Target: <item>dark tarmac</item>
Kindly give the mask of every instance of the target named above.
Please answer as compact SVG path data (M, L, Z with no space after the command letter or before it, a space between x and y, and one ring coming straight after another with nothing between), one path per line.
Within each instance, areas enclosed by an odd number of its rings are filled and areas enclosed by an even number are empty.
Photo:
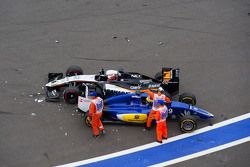
M197 97L199 107L206 109L216 116L214 123L250 112L250 105L249 101L250 95L249 84L250 58L250 1L246 0L181 0L177 1L171 0L75 0L0 0L0 128L0 166L5 167L23 166L28 167L46 167L68 163L111 153L152 142L155 140L155 130L145 131L143 126L106 125L107 135L96 140L92 138L91 129L82 125L81 114L76 112L76 106L68 105L62 102L56 103L49 103L44 101L45 86L48 72L65 72L68 66L75 64L80 65L84 70L85 74L97 73L101 68L123 68L129 71L137 71L153 77L163 66L167 67L172 66L181 68L180 92L193 92ZM204 166L238 166L249 167L250 144L246 143L235 147L177 164L172 166L192 167ZM169 137L180 134L177 122L169 120ZM199 128L207 126L209 122L199 122Z

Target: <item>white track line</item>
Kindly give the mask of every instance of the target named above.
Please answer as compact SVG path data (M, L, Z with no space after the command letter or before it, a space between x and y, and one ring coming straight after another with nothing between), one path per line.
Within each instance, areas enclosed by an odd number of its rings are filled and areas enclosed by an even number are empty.
M75 162L63 165L57 166L58 167L67 167L78 166L95 162L112 158L124 155L135 152L143 150L157 146L162 145L156 142L155 142L144 145L140 146L125 150L109 154L93 158ZM249 113L242 115L225 121L212 125L214 126L209 126L195 131L191 133L187 133L170 138L168 140L164 141L163 140L163 144L168 143L185 138L199 134L205 132L218 128L224 126L237 122L238 122L245 119L250 118L250 113ZM214 149L213 147L212 149Z

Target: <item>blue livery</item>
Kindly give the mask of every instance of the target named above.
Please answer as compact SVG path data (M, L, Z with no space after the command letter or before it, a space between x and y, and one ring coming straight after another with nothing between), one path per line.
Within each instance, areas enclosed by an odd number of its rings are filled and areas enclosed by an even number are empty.
M148 93L131 93L129 94L125 94L111 97L105 100L104 99L103 122L106 123L146 123L148 115L152 108L152 103L147 101ZM196 119L210 119L214 117L214 115L205 110L192 105L176 101L172 101L171 104L166 104L168 108L168 117L180 120L180 127L181 131L186 132L190 132L195 129L197 124Z

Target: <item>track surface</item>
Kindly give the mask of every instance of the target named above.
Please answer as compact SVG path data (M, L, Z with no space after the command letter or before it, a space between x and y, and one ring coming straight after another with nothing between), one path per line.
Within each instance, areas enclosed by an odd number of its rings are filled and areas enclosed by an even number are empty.
M39 166L43 167L63 164L106 154L155 141L155 131L145 131L143 127L129 126L106 125L107 135L94 141L91 136L91 129L82 126L81 115L75 112L75 107L61 103L44 103L44 86L48 72L64 72L69 65L76 64L81 65L86 74L91 73L96 73L102 68L118 68L122 67L126 70L136 71L153 76L157 72L161 70L161 66L175 66L181 69L181 92L187 91L194 93L197 97L199 106L213 113L216 117L215 123L249 112L250 105L249 100L250 95L249 86L250 25L250 2L246 0L235 1L231 0L183 0L177 1L171 0L57 0L0 0L0 7L0 101L0 166ZM228 166L249 166L249 142L242 145L199 158L181 163L176 166ZM169 120L169 136L175 136L180 134L177 123ZM200 122L199 127L207 126L207 122Z

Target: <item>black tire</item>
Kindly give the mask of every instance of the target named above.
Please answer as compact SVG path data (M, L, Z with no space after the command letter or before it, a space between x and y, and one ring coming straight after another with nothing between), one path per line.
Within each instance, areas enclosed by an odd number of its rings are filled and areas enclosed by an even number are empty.
M88 117L88 115L89 111L87 111L84 116L83 119L84 124L89 127L92 127L92 121L91 117Z
M191 116L182 116L180 119L179 126L180 124L180 130L185 133L189 133L193 131L197 128L197 123L195 117Z
M80 95L80 90L76 87L67 87L64 91L63 95L65 102L67 102L69 104L77 104L78 100L78 96Z
M158 72L156 73L154 78L157 80L162 81L162 72Z
M69 67L68 68L66 71L66 76L82 75L83 75L83 71L82 68L76 65L73 65Z
M172 96L170 95L171 94L166 91L164 91L164 95L166 96L171 100L172 100Z
M195 95L194 95L190 93L184 93L179 96L179 101L184 103L192 105L196 105L196 101L197 103L196 99Z

